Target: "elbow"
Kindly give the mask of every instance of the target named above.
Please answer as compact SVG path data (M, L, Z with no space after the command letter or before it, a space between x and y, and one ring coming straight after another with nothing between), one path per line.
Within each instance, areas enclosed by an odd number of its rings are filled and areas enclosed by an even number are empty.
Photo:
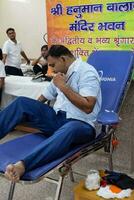
M93 108L86 108L82 110L87 114L90 114L93 110Z
M92 101L91 100L87 102L89 103L85 104L83 111L87 114L89 114L93 112L95 104L96 104L96 99L94 97Z

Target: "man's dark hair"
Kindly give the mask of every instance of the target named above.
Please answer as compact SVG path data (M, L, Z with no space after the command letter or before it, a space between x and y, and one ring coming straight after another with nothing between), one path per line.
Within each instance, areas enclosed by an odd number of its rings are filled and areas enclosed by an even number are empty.
M13 28L8 28L6 31L7 35L9 31L15 31L15 29Z
M0 47L0 60L4 59L3 58L2 49Z
M41 47L41 51L45 48L47 51L48 49L48 45L44 45Z
M61 56L65 56L74 57L70 50L66 47L62 45L52 45L49 49L47 54L47 58L49 56L56 57L57 57L57 58Z

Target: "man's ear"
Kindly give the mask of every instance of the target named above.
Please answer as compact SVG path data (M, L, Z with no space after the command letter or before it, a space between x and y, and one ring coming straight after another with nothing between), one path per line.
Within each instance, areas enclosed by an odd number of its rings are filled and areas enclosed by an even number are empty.
M59 57L63 60L62 61L66 62L64 61L66 61L66 57L64 56Z

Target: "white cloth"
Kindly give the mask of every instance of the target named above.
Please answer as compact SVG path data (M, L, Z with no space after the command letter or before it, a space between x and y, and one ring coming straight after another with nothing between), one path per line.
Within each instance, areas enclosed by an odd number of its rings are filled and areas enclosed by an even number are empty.
M34 82L30 79L32 79L32 77L11 76L7 76L5 79L5 83L4 92L5 94L9 94L15 96L25 96L33 99L37 99L40 96L44 89L44 87L46 87L51 83L49 82L45 82L47 81L41 82Z
M131 189L127 189L121 190L122 191L118 193L114 193L108 188L111 186L107 185L106 187L99 187L101 188L97 191L97 195L102 197L106 199L116 199L114 198L124 199L126 197L130 197L131 195L132 190Z
M25 63L23 64L21 64L20 67L23 73L25 73L29 71L33 71L33 66L31 65L29 65Z
M88 123L93 126L99 111L100 111L102 98L101 95L100 83L100 79L98 74L94 67L85 62L83 62L80 58L75 60L69 68L66 75L67 77L67 83L73 90L81 95L81 96L86 97L91 96L96 97L97 101L92 113L88 114L87 114L79 109L69 101L65 95L51 82L51 83L48 88L45 88L42 94L45 97L49 100L56 98L56 101L54 105L54 109L56 112L60 110L65 111L66 113L67 118L71 118L80 120Z
M5 77L6 76L5 71L5 67L2 61L0 59L0 78L3 77Z
M13 67L20 68L21 60L21 52L23 51L22 48L21 44L18 40L17 43L15 43L9 39L10 40L8 40L4 43L2 51L4 55L5 53L7 56L5 65L11 66Z

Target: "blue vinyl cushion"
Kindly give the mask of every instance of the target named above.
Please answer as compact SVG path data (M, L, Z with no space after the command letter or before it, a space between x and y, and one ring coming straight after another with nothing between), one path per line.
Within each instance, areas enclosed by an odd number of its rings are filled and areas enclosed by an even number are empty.
M17 162L19 160L23 160L23 159L33 148L39 144L45 139L46 139L42 134L38 133L34 134L28 134L12 140L8 141L5 143L0 145L0 172L4 172L8 164ZM29 172L25 173L25 175L21 178L24 180L35 180L49 171L58 165L67 158L68 158L72 155L77 152L81 149L90 144L86 144L77 147L73 149L67 154L61 158L58 159L41 167L35 169Z
M105 110L104 112L100 112L97 118L97 122L102 124L103 125L109 125L118 124L119 122L119 118L118 114L112 111Z
M97 51L92 53L89 57L87 61L87 62L95 67L99 74L101 78L102 100L102 111L107 110L117 112L122 99L126 84L133 67L134 52L130 51L114 51L110 50L108 51Z

